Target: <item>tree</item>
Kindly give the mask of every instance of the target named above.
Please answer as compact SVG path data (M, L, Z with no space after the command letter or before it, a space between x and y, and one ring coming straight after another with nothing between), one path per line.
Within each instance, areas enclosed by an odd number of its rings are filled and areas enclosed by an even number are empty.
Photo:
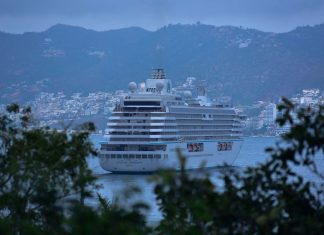
M7 113L0 116L0 213L0 217L2 220L2 224L7 225L13 229L13 234L24 234L30 231L40 231L52 234L60 234L63 230L63 224L65 209L69 203L77 201L82 204L85 198L91 196L91 190L95 185L95 179L87 165L86 157L91 154L96 154L91 143L88 139L90 132L94 130L94 125L89 122L79 127L79 131L68 135L66 131L59 131L46 128L34 127L30 108L20 108L18 105L14 104L7 107Z
M152 230L146 224L145 217L141 212L142 210L146 210L147 206L143 204L135 204L130 211L125 209L118 205L109 203L98 194L99 204L99 208L92 208L88 206L82 205L79 204L72 208L71 215L68 219L67 226L70 229L68 234L83 235L100 235L121 234L140 235L149 234Z
M185 170L185 157L180 155L182 166L180 173L165 171L158 174L155 178L155 191L163 218L156 230L160 234L322 234L324 230L324 207L323 178L314 161L315 156L319 153L323 158L324 148L324 106L315 109L309 108L298 108L284 98L284 103L278 107L283 112L283 116L278 121L281 126L288 122L292 125L290 132L283 136L284 145L279 144L273 149L266 149L272 155L270 160L255 167L247 168L242 174L232 169L225 172L222 176L224 183L224 188L217 188L210 180L208 176L201 178L190 177ZM294 171L294 165L302 165L309 168L322 179L322 184L317 184L306 181ZM292 118L292 112L297 112L297 123Z
M93 175L87 164L86 159L90 154L97 154L88 137L91 132L95 129L93 123L86 123L80 126L76 132L68 134L66 130L62 131L53 130L46 127L42 128L34 125L30 108L22 108L14 104L7 107L7 113L0 115L0 235L48 235L101 234L148 234L151 230L146 226L145 217L142 212L147 209L147 205L139 203L134 204L131 210L127 210L115 204L111 204L99 196L98 206L92 207L84 203L85 199L90 199L97 186Z

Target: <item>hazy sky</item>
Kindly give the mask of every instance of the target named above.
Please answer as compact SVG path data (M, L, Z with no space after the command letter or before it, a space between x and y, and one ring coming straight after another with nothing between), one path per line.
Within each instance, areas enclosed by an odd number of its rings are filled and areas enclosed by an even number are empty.
M101 30L113 29L131 26L139 26L148 29L154 30L160 27L168 24L183 23L195 23L198 21L205 24L210 24L218 26L223 25L231 25L248 27L268 31L278 32L289 31L297 26L318 24L324 22L324 0L0 0L0 31L19 33L29 31L42 31L57 23L61 23L82 26L90 29Z

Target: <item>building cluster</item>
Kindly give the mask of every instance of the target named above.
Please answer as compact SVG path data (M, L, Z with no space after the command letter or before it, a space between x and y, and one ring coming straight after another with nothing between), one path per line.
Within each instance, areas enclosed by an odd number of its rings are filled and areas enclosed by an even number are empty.
M266 134L269 134L273 132L276 126L275 121L277 117L278 113L277 112L277 104L269 102L264 102L260 101L250 106L242 106L238 107L238 111L242 113L246 117L243 123L244 130L245 130L247 134L261 134L263 132L269 132Z
M39 120L41 125L45 125L50 126L59 122L63 120L74 120L86 116L105 115L109 115L115 103L119 98L110 93L104 92L98 92L90 93L86 96L82 96L81 93L75 93L68 97L62 92L53 93L49 93L41 92L36 98L36 99L28 103L32 108L35 117Z
M36 117L40 122L41 125L51 126L63 120L73 120L85 117L95 117L99 115L109 116L114 106L119 99L118 97L125 94L123 90L117 90L114 94L105 92L90 93L86 96L82 96L81 93L75 93L69 97L62 92L54 93L42 93L33 101L30 104ZM280 114L277 110L277 103L274 102L269 102L260 101L250 106L241 106L237 107L239 112L246 117L242 124L247 135L277 135L285 132L289 130L290 126L279 127L276 123L276 119ZM319 89L306 89L289 99L296 104L302 106L313 106L319 104L324 104L324 96L321 94ZM194 78L190 76L183 84L178 86L175 88L176 92L182 93L186 96L186 91L190 91L190 96L204 95L200 83ZM213 102L219 102L224 103L227 99L221 98L213 99Z
M281 114L277 109L277 104L275 103L259 101L255 104L251 106L245 106L239 107L239 111L246 115L246 119L244 122L244 126L247 134L255 134L278 135L286 132L291 128L288 124L284 126L277 126L276 120ZM293 103L298 106L312 107L318 105L324 105L324 95L320 93L320 89L304 89L301 93L294 96L290 98ZM296 114L292 113L292 117L296 119ZM277 102L280 103L280 100Z

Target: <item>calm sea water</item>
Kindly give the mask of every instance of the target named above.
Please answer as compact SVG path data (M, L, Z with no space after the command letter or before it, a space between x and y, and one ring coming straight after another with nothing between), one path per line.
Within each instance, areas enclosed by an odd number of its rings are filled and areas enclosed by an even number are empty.
M142 175L112 174L105 171L99 166L98 158L90 158L88 161L90 167L98 178L97 183L102 187L97 191L108 200L113 201L122 202L122 205L129 205L136 201L143 201L149 204L150 210L147 214L147 220L152 222L157 221L161 218L161 215L156 204L154 192L153 193L154 184L148 181L151 177L151 175ZM234 167L242 171L247 167L256 165L265 161L269 156L269 154L265 153L264 149L268 147L274 147L276 142L280 140L278 137L247 137L245 139L239 155L234 163ZM219 178L221 171L227 170L225 168L216 168L205 170L204 173L208 173L216 186L222 187L222 182ZM314 174L307 169L302 167L296 167L297 170L305 179L313 181L321 181ZM135 185L141 189L141 193L134 195L129 199L129 190ZM318 156L317 165L320 170L324 172L324 156ZM98 135L93 135L91 138L96 147L99 148L99 141L103 140L103 137ZM201 171L191 171L190 174L201 174ZM95 199L88 203L96 203Z

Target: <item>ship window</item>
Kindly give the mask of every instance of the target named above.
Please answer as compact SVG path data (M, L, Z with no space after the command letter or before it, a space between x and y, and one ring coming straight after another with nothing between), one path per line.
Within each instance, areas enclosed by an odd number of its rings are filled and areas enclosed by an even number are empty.
M133 154L129 154L129 158L134 158L134 155Z
M141 155L137 154L136 157L137 158L141 158Z
M188 145L187 143L187 148L188 152L201 152L203 151L203 147L204 147L203 143L189 143Z
M161 157L161 155L157 154L156 155L155 153L154 158L158 158L159 160Z
M116 156L117 155L113 154L112 153L111 158L115 158Z
M123 156L121 154L117 154L117 158L121 158Z
M147 156L148 155L144 154L143 153L142 158L147 158Z
M232 150L233 142L218 142L217 149L219 151L228 151Z
M150 154L149 153L148 158L153 158L153 156L154 155Z
M125 154L124 153L123 158L128 158L128 156L129 155Z

